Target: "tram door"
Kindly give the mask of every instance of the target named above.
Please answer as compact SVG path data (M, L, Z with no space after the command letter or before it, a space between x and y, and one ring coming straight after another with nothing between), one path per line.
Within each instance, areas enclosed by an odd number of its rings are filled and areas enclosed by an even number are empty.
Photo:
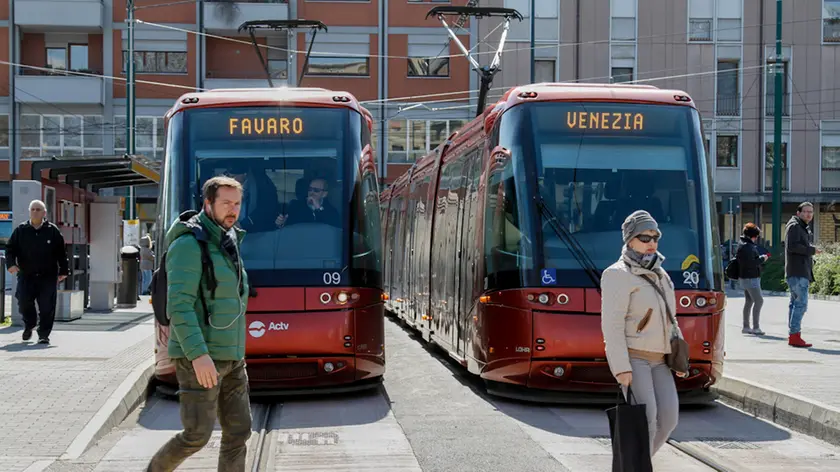
M458 271L456 294L458 300L456 314L457 338L454 346L458 354L462 357L466 357L467 347L472 336L473 324L470 317L474 307L473 292L475 276L477 254L475 250L477 200L478 184L481 169L480 151L476 150L467 157L461 174L466 176L463 203L460 207L457 267Z

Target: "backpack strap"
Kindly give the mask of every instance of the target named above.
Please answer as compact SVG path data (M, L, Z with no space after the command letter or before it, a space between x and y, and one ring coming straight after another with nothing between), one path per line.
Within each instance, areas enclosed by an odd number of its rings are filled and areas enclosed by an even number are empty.
M207 287L211 294L211 299L215 299L215 294L218 284L213 267L213 263L210 255L207 241L203 239L197 239L198 241L201 252L202 272L202 279L206 279Z

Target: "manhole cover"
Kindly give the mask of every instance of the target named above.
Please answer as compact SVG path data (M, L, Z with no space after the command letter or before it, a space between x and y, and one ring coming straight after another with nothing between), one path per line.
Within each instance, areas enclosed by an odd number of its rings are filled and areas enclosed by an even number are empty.
M289 445L300 446L334 445L338 443L339 438L337 432L307 432L305 433L289 433L285 435L285 438L281 438L280 442L283 442Z
M698 438L696 439L716 449L742 450L759 449L759 446L749 442L737 439L723 438Z

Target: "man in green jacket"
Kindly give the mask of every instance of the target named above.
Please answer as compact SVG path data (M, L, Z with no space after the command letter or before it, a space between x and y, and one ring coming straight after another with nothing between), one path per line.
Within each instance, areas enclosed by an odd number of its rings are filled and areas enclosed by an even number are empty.
M222 438L218 464L218 471L245 471L247 441L250 437L252 421L250 412L248 379L245 367L246 313L249 291L248 282L239 251L244 232L233 226L238 219L242 198L242 187L236 180L226 177L215 177L208 180L203 187L204 206L202 211L189 218L176 221L166 234L166 272L168 280L167 311L170 321L169 355L175 364L179 388L181 416L184 430L168 441L153 457L147 470L154 472L175 470L181 463L204 447L209 441L216 422L217 410L222 430ZM204 267L205 276L202 280L202 258L198 240L206 241L212 267ZM216 281L214 294L207 288L211 269ZM203 291L210 317L206 317L198 293Z

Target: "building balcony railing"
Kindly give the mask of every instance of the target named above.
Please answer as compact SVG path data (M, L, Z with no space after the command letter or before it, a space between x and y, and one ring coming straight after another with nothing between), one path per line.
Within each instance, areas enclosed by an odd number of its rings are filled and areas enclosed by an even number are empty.
M19 67L17 70L17 76L61 76L68 77L72 76L77 77L82 77L86 74L97 75L102 75L102 71L93 69L82 68L76 69L71 69L53 68L48 65L43 66L38 66L49 70L38 69Z
M737 95L718 95L716 103L716 116L740 116L740 97Z
M235 31L243 22L248 21L271 19L276 20L289 20L289 9L288 0L239 0L233 3L223 2L219 0L213 1L203 1L204 24L206 29L220 31Z
M840 192L840 168L821 168L821 190L823 191Z
M45 103L58 104L83 104L100 105L104 104L104 83L102 77L75 75L62 70L48 71L20 68L16 80L15 100L20 103L41 104ZM98 72L90 71L93 75Z
M31 30L54 28L73 28L78 30L101 31L104 23L104 10L103 0L15 0L15 25Z

